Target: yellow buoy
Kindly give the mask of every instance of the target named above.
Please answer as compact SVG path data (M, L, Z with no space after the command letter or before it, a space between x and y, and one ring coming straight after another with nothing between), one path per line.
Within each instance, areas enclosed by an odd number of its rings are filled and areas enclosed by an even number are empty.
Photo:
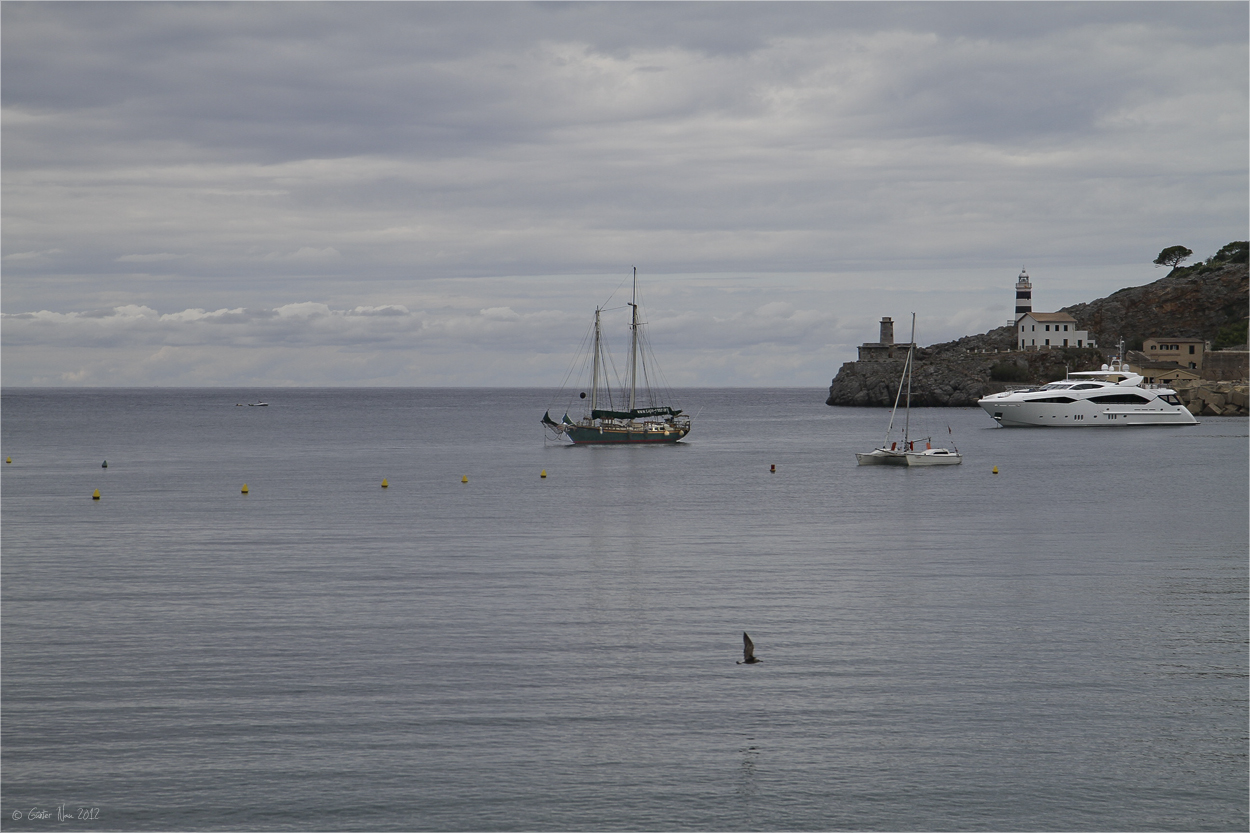
M542 478L546 478L547 476L545 469L543 469L540 474L541 479Z
M247 485L246 483L242 485L241 493L244 494L248 494L249 490Z
M6 464L11 464L12 460L10 455L10 457L6 457Z
M467 475L463 476L462 477L462 483L467 483L468 479Z
M997 466L992 467L992 473L994 474L998 474L999 472Z
M92 499L95 500L100 500L101 497L98 489L97 489L93 491Z
M384 478L381 483L381 488L388 488L388 482L386 478Z

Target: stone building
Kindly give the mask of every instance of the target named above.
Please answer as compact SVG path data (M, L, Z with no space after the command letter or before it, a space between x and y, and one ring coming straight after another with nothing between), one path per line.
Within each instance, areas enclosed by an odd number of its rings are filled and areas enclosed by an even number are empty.
M905 358L912 343L895 344L893 330L893 320L889 317L882 317L880 324L880 341L876 343L864 343L858 349L858 361L865 362L900 360Z
M1141 374L1147 384L1156 384L1170 386L1178 382L1190 383L1200 379L1197 371L1185 367L1173 361L1159 361L1151 358L1145 353L1141 351L1129 351L1126 356L1126 360L1133 371Z
M1095 347L1095 343L1089 336L1087 331L1078 330L1075 318L1067 313L1040 313L1028 312L1019 317L1016 322L1016 343L1019 349L1025 350L1064 347Z
M1179 366L1200 372L1203 366L1203 361L1207 348L1205 341L1197 339L1151 337L1143 341L1142 352L1146 354L1151 361L1162 362L1176 362Z

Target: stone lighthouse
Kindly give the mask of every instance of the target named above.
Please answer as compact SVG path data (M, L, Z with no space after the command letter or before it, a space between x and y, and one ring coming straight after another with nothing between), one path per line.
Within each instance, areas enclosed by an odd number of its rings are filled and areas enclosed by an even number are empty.
M1022 269L1017 281L1016 286L1015 318L1013 322L1018 320L1023 315L1031 313L1032 309L1031 302L1031 283L1027 272Z
M859 361L887 361L905 358L909 349L914 345L910 343L898 344L894 343L894 323L890 317L883 317L880 322L880 341L876 343L864 343L859 348Z

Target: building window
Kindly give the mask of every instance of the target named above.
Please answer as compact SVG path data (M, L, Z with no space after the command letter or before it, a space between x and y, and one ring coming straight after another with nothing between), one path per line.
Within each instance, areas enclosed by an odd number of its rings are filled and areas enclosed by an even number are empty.
M1050 331L1050 325L1048 324L1046 325L1045 326L1045 331Z
M1077 346L1079 347L1083 346L1082 343L1083 340L1078 339L1077 342Z
M1063 327L1064 332L1069 330L1069 325L1065 324Z
M1189 352L1192 356L1195 352L1195 345L1189 345Z
M1050 341L1049 339L1045 339L1045 346L1049 346L1050 345Z
M1069 346L1069 342L1068 338L1063 340L1063 344L1064 348Z

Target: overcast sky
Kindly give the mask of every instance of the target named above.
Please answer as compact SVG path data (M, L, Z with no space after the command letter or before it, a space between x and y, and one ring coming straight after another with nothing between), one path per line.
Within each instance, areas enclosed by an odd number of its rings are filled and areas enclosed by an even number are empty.
M1188 245L1198 260L1247 235L1250 143L1247 3L299 3L2 3L2 368L4 385L560 385L598 303L625 301L623 283L637 265L652 344L673 386L825 385L886 314L901 322L917 311L920 343L944 341L1007 323L1021 266L1033 277L1035 310L1050 311L1163 276L1150 262L1167 245ZM625 344L625 311L617 311L610 337Z

